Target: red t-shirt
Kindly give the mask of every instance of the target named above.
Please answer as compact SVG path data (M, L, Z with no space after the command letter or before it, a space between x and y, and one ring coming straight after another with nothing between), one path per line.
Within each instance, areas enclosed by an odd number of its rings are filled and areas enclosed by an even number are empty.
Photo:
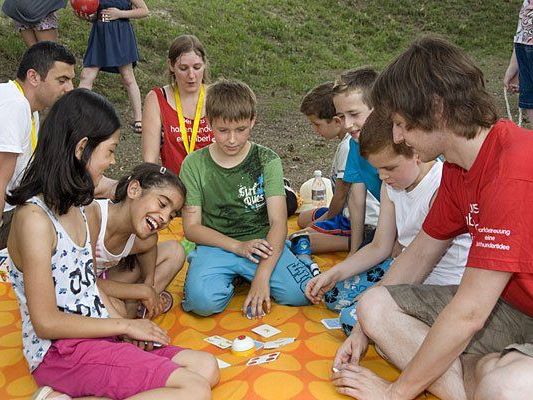
M162 165L179 175L182 163L187 154L183 144L177 111L168 104L163 87L151 89L156 93L159 105L162 124L162 142L160 154ZM200 120L194 151L210 144L215 140L211 129L204 116ZM189 141L191 137L194 120L185 117L185 124L187 129Z
M533 317L533 132L518 127L510 121L500 120L494 125L484 142L470 170L466 171L455 164L445 163L437 197L423 225L424 232L438 240L445 240L466 232L470 233L473 239L466 266L514 273L502 294L503 299L525 314Z

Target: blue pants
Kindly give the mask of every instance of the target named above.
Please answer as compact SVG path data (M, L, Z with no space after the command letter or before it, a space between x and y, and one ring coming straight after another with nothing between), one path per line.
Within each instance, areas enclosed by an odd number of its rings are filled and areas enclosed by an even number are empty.
M239 276L251 282L255 275L257 264L247 259L220 248L200 245L188 256L189 266L184 288L184 296L182 307L187 312L191 311L199 315L206 316L224 311L234 294L233 279ZM312 277L310 269L293 255L287 244L280 256L270 279L270 292L275 301L280 304L296 306L308 305L309 302L304 293L307 283Z
M355 298L363 292L381 280L385 273L389 268L393 258L389 258L367 271L355 276L346 279L337 283L335 287L326 293L324 299L327 308L334 311L340 311L340 321L344 331L348 336L356 322L356 317L355 312L356 302Z

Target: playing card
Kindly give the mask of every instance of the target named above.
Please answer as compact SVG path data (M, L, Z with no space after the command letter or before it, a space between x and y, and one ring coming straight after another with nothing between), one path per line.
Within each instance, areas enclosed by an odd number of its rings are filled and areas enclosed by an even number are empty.
M294 342L296 338L281 338L273 341L266 342L264 345L265 350L266 349L272 349L276 348L281 347Z
M324 326L328 329L341 329L341 324L339 318L329 318L325 319L322 319L321 321Z
M222 360L217 358L217 362L220 369L223 369L228 367L232 365Z
M265 344L264 343L260 341L254 340L256 350L258 350L264 347Z
M204 339L204 340L222 349L224 349L228 348L232 346L232 341L223 337L216 335L205 338Z
M258 334L263 337L268 338L277 334L281 333L282 332L278 329L274 327L267 324L264 324L259 326L252 329L252 331Z
M339 371L340 370L335 367L332 367L332 371L335 373L338 373Z
M272 353L259 356L251 358L247 363L246 366L258 365L275 361L279 356L281 352L275 352L277 353Z

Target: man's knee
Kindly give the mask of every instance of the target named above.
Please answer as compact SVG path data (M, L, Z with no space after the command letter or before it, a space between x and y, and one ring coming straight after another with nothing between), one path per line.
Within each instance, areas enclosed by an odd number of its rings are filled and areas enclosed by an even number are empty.
M394 308L395 303L386 288L380 286L378 287L373 287L367 290L358 301L357 312L357 319L365 328L365 330L370 329L377 324L381 325L387 312Z

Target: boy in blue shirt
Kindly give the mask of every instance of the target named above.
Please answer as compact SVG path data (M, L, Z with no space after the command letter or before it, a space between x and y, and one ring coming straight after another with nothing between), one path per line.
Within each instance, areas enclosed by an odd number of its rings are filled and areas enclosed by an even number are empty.
M342 174L337 173L335 182L345 196L342 210L336 213L336 203L332 202L333 207L313 210L313 212L300 216L299 221L300 226L307 226L306 230L309 235L312 252L348 251L353 254L359 247L372 241L379 213L379 204L381 181L375 168L360 156L358 140L360 130L372 110L369 100L369 94L377 74L372 68L360 68L344 72L331 88L332 101L335 109L335 117L340 120L343 134L352 136L343 139L343 156L346 160ZM294 241L293 251L299 254L302 241ZM316 125L314 120L308 115L309 120ZM347 156L345 147L349 147Z

